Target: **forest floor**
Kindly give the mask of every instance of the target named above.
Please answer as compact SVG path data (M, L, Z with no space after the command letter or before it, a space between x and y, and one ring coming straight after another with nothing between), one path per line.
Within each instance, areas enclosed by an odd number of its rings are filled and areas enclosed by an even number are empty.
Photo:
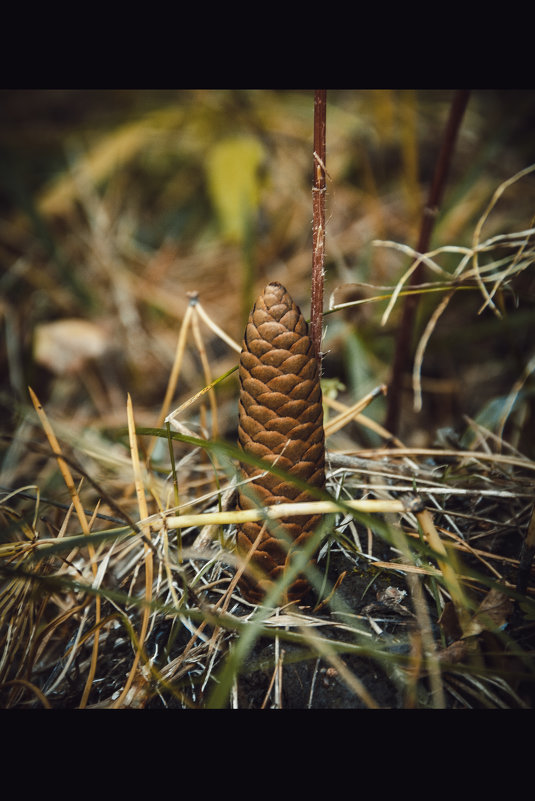
M1 378L0 548L0 706L8 708L442 708L533 708L535 699L535 576L526 542L535 537L533 514L535 454L534 315L535 153L532 134L535 104L532 92L474 92L468 105L425 266L409 365L403 375L399 431L385 431L392 361L423 208L452 92L396 90L328 91L326 275L323 380L328 457L327 490L340 506L327 520L314 565L308 568L312 591L297 607L253 607L235 589L234 525L216 517L234 509L238 384L235 371L246 316L256 296L270 280L283 282L306 314L310 305L312 93L286 90L225 90L173 91L3 90L0 141ZM369 498L380 505L375 515L346 506Z

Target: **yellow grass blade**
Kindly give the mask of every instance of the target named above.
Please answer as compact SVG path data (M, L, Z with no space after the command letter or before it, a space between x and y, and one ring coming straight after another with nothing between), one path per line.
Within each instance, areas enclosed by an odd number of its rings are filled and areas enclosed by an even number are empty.
M44 430L52 450L56 456L59 468L69 491L82 530L85 535L90 535L90 528L70 470L62 455L61 448L45 412L32 388L28 387L31 399ZM86 706L90 690L96 670L98 651L98 631L94 639L90 669L80 705L80 709ZM94 548L90 545L89 549L93 576L96 577L97 571ZM100 608L101 604L100 597L95 596L96 624L100 622Z
M142 475L136 436L132 402L130 394L127 395L127 417L131 455L136 493L141 520L148 518L148 512ZM130 672L122 692L113 704L113 708L120 708L125 700L135 677L146 636L150 614L149 605L144 608L138 646ZM153 566L152 551L149 545L145 541L145 598L148 604L152 600ZM146 539L150 542L150 526L144 524L142 529Z

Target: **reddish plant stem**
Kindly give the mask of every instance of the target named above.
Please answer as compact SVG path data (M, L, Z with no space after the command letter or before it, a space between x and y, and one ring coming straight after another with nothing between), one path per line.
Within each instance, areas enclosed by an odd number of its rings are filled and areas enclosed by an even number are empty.
M314 96L314 142L313 165L314 174L312 194L313 208L313 239L310 334L318 361L321 361L321 348L323 308L324 280L325 230L326 154L326 89L316 89Z
M457 90L452 100L449 116L447 121L427 203L424 208L417 248L418 253L428 252L432 232L443 194L454 147L463 116L468 102L470 90ZM406 370L413 331L415 317L419 299L418 294L405 296L401 320L396 339L396 347L391 379L388 391L388 405L385 428L394 435L398 433L403 382L403 376ZM415 285L421 281L424 266L421 262L410 277L409 286Z

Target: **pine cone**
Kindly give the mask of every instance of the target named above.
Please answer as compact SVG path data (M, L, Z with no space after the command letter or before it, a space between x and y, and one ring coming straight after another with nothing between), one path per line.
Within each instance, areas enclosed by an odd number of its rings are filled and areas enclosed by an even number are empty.
M325 453L322 400L318 363L305 318L285 288L279 282L271 282L255 304L248 320L240 359L239 444L243 450L273 464L314 487L323 488L325 481ZM247 600L257 603L281 574L291 557L292 551L306 541L320 522L320 515L304 515L277 521L292 542L289 548L287 539L279 538L266 527L250 562L256 577L244 573L240 582L241 592ZM242 478L258 477L239 488L238 509L255 508L250 496L252 490L263 505L314 500L312 494L255 467L242 463ZM262 522L239 524L237 534L237 548L242 557L248 554L262 527ZM307 581L300 575L288 589L286 600L299 601L308 589Z

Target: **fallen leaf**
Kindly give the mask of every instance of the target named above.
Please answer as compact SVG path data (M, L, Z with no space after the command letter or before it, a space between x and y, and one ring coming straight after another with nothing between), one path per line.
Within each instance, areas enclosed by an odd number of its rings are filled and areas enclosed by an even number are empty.
M34 335L34 357L36 362L59 375L73 373L81 369L88 359L101 357L106 351L109 343L109 335L101 326L83 319L65 319L46 323L37 326Z

